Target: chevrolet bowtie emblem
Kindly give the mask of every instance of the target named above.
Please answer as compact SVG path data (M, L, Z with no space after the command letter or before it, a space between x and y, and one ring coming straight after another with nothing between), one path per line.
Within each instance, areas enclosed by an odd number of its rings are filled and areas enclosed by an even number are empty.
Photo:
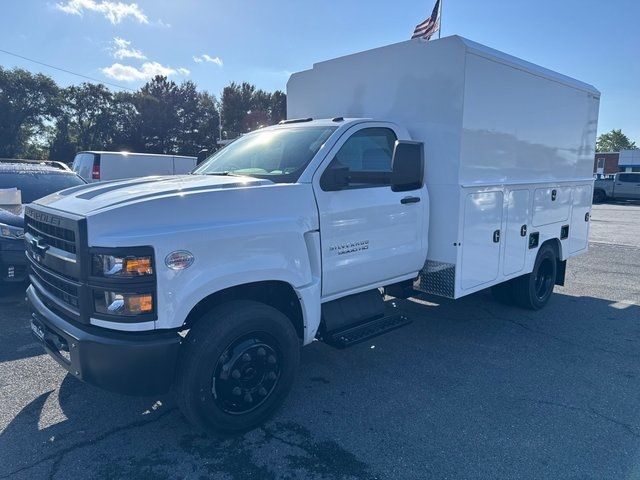
M33 237L32 241L31 239L31 244L34 249L38 250L40 254L44 254L48 249L49 247L50 246L43 243L43 238L41 237Z

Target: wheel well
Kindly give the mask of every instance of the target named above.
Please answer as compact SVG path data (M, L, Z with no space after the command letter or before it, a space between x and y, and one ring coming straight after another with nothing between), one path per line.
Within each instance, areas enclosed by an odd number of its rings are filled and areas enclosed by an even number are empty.
M549 245L554 249L556 256L556 257L559 261L562 257L561 256L562 249L561 251L561 245L560 241L556 238L552 238L542 243L539 250L541 250L544 245Z
M218 305L234 300L254 300L276 308L288 317L294 326L300 339L304 338L304 322L300 302L292 286L286 282L278 281L261 281L235 286L214 293L201 300L189 313L184 323L185 328L190 328L208 311Z

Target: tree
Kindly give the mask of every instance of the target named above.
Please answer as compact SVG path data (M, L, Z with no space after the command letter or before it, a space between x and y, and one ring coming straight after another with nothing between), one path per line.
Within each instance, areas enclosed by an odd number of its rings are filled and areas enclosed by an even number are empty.
M58 112L58 87L51 78L41 74L34 74L22 69L5 70L0 67L0 157L24 157L28 154L39 156L47 153L41 147L47 132L47 122L52 120Z
M629 139L620 129L616 130L614 129L609 132L602 134L597 138L596 147L596 152L617 152L628 149L637 149L636 144Z
M286 94L279 90L274 92L271 96L271 103L270 120L271 124L276 124L282 120L286 119Z
M68 122L67 127L71 138L74 142L78 150L92 150L103 149L113 142L115 121L114 116L114 102L113 93L101 84L83 83L78 86L71 86L61 91L63 109L64 113L60 119Z
M76 143L70 138L69 127L69 117L63 114L56 122L55 133L51 144L49 148L48 158L52 160L62 161L68 163L72 161L78 150Z
M163 76L156 76L151 81L147 82L133 98L133 102L138 113L135 128L135 150L151 153L170 154L176 154L177 134L179 130L179 98L180 94L177 84Z

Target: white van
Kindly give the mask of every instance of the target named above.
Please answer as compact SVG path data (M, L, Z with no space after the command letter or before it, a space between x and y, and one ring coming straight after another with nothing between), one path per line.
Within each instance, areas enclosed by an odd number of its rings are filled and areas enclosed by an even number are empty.
M132 178L156 175L175 175L188 173L196 167L197 157L155 154L99 151L83 151L75 155L72 169L87 182L93 182Z

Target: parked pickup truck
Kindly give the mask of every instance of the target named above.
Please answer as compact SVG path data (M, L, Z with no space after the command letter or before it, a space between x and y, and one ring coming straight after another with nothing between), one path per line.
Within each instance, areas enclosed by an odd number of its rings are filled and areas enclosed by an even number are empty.
M499 300L533 310L545 307L556 284L563 284L566 260L587 250L593 179L592 173L599 95L594 87L458 37L426 42L413 40L316 64L309 70L294 74L287 84L288 121L245 135L210 157L190 175L155 177L99 183L68 189L27 206L25 234L32 282L26 294L33 313L32 330L50 354L75 377L110 390L139 395L173 391L184 414L193 424L213 431L236 432L258 426L283 403L299 366L300 346L319 340L343 348L407 324L411 318L383 302L383 293L406 298L420 291L455 299L491 287Z
M594 192L593 199L594 203L601 203L610 199L640 199L640 173L618 173L612 178L603 179L599 180L595 180L594 187Z

